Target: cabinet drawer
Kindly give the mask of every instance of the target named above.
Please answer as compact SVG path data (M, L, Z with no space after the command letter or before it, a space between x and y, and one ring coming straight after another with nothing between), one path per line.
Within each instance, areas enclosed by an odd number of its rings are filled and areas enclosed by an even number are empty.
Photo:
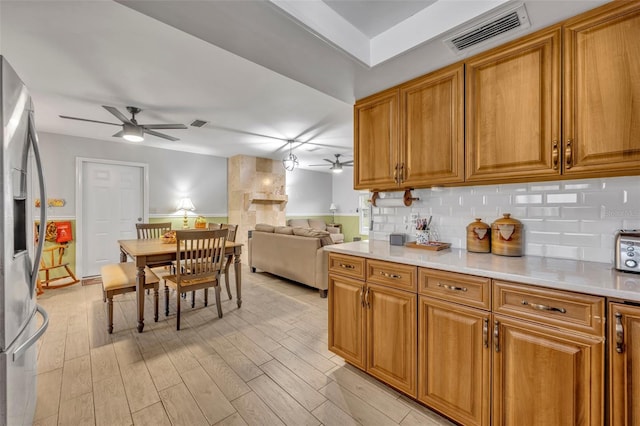
M426 295L470 306L489 310L491 307L491 280L487 278L423 268L419 268L419 286L418 290L420 294Z
M408 291L417 292L417 285L416 281L417 271L417 267L408 265L376 260L367 260L366 281Z
M359 279L364 280L365 276L365 259L360 257L331 253L329 255L329 264L328 268L330 272Z
M561 328L568 329L600 336L604 336L605 319L604 298L557 290L499 281L494 280L493 295L493 312L519 317Z

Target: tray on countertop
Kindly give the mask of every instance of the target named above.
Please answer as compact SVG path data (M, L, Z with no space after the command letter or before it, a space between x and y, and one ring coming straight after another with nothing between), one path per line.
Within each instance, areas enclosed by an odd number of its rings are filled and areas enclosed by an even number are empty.
M415 242L409 242L404 245L410 248L415 248L434 251L444 250L450 247L452 243L438 242L433 242L426 244L418 244Z

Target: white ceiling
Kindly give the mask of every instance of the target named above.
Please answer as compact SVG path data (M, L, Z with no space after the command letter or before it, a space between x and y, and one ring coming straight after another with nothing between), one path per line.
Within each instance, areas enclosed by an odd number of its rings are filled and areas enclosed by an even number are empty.
M209 0L119 1L0 0L0 53L6 57L30 89L35 102L37 127L41 131L92 138L113 144L125 142L112 137L118 127L60 119L59 114L109 122L118 122L101 105L112 105L124 112L127 104L143 108L137 118L140 123L189 123L197 118L210 122L205 127L164 131L182 140L173 143L147 135L143 145L228 157L243 154L279 159L287 153L287 139L311 142L294 150L304 168L340 153L350 160L353 134L352 107L354 100L456 61L481 49L457 56L442 44L442 37L467 25L454 22L472 10L482 16L512 6L512 2L475 0L397 0L393 1L287 0ZM530 1L525 3L532 24L528 33L607 1ZM435 7L457 11L436 36L415 30L417 21ZM375 39L408 40L391 43L390 57L376 64ZM352 50L369 51L369 63ZM304 15L319 9L312 23ZM360 34L354 38L344 38L344 34ZM348 45L356 39L365 43ZM342 23L333 25L337 17ZM416 42L416 37L428 37Z

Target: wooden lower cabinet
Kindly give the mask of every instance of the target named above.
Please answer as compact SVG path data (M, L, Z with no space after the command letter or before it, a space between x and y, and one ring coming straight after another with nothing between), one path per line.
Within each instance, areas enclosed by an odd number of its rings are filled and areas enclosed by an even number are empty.
M492 425L497 426L516 425L520 426L535 425L573 426L578 425L600 426L604 424L604 339L558 329L500 315L494 315L492 328L493 338L493 366Z
M640 307L627 305L619 303L609 303L609 399L610 403L609 412L609 426L625 426L640 425Z
M364 288L364 282L330 273L328 283L328 306L329 314L328 325L329 349L339 355L352 364L362 369L366 369L365 330L365 323L364 310L362 305Z
M329 274L329 349L353 365L366 371L373 376L415 398L417 390L416 358L417 354L417 294L368 283L337 275Z
M417 389L416 359L417 351L417 294L367 283L366 299L367 317L367 372L415 398Z
M489 328L490 313L479 309L467 307L420 295L419 303L418 336L419 347L418 364L418 399L464 425L490 425L490 404L491 356Z

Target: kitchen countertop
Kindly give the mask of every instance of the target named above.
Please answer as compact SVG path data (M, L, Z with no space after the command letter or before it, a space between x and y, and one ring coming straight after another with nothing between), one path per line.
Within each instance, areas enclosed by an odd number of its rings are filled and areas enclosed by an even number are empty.
M640 302L640 274L620 272L614 269L612 264L532 256L508 257L484 253L474 253L459 249L449 249L434 251L390 245L388 241L374 240L331 245L323 247L326 251L424 267L546 287Z

